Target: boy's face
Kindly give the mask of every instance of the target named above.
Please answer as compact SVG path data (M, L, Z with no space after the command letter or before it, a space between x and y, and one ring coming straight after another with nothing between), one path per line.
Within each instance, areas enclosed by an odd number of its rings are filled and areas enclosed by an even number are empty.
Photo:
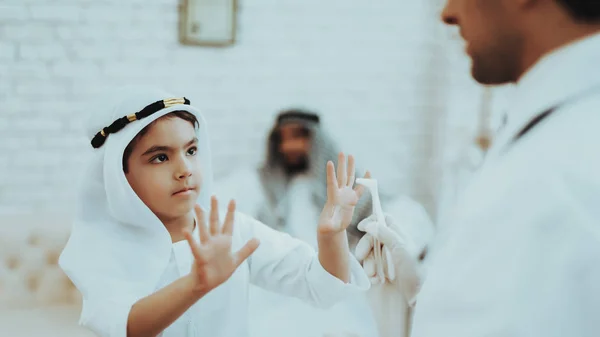
M190 122L177 117L168 116L160 118L148 127L147 132L136 141L128 161L127 180L140 199L163 221L180 217L189 213L193 208L198 198L202 180L200 163L197 154L197 140L194 126Z

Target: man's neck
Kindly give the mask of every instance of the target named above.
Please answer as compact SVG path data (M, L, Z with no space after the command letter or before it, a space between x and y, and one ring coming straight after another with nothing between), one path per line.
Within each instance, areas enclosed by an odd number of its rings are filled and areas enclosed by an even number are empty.
M600 24L573 24L572 21L563 20L559 22L551 28L547 28L544 32L536 34L536 39L530 38L524 47L522 67L520 78L545 56L557 50L570 44L600 32Z
M170 234L172 239L173 243L185 240L185 238L183 234L185 230L192 231L195 225L195 221L193 213L189 211L189 213L181 217L165 219L160 219Z

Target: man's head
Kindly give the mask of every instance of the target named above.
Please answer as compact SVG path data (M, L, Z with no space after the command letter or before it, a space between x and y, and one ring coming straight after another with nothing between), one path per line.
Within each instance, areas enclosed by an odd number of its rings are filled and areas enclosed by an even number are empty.
M278 150L282 156L284 166L290 171L303 170L307 168L308 162L308 157L311 145L310 132L305 126L299 123L287 123L278 128L279 139Z
M159 118L141 130L128 145L124 152L123 159L123 170L131 187L148 208L163 221L180 217L189 213L193 208L199 195L202 181L200 162L197 156L197 146L196 129L199 123L194 115L185 111L175 111Z
M276 153L270 153L276 158L278 158L279 163L285 170L288 174L292 174L304 171L308 169L310 153L312 146L312 136L311 125L316 125L319 121L319 117L314 114L298 110L289 110L280 114L277 119L277 122L272 131L270 139L270 151Z
M466 43L466 51L472 61L472 76L480 83L493 85L514 82L543 55L549 51L576 39L600 30L600 2L593 0L448 0L442 14L442 20L449 25L457 25Z

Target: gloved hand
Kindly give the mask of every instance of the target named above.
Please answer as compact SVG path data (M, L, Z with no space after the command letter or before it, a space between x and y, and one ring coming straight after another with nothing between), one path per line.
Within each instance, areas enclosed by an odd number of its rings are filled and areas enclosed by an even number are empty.
M358 229L367 233L361 239L356 246L355 255L358 260L362 262L364 270L370 278L372 283L377 284L379 280L377 273L378 267L382 267L385 276L385 280L395 285L400 292L404 295L409 305L414 305L415 299L421 284L421 276L419 270L418 254L410 253L416 251L409 237L395 221L387 213L385 216L385 223L378 223L377 218L374 214L361 221L358 225ZM380 249L381 261L376 261L374 249ZM374 247L375 240L380 241L381 247ZM394 266L393 270L389 270L388 265L388 261ZM384 252L387 249L389 253Z

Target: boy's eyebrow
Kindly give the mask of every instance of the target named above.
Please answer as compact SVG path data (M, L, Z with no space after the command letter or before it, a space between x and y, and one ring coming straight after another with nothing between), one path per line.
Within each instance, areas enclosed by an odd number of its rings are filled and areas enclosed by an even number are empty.
M172 150L172 148L167 146L162 146L156 145L151 147L142 154L142 156L144 156L157 152L167 152L171 150ZM184 147L187 147L192 145L198 143L198 139L199 138L195 137L194 138L185 144Z

